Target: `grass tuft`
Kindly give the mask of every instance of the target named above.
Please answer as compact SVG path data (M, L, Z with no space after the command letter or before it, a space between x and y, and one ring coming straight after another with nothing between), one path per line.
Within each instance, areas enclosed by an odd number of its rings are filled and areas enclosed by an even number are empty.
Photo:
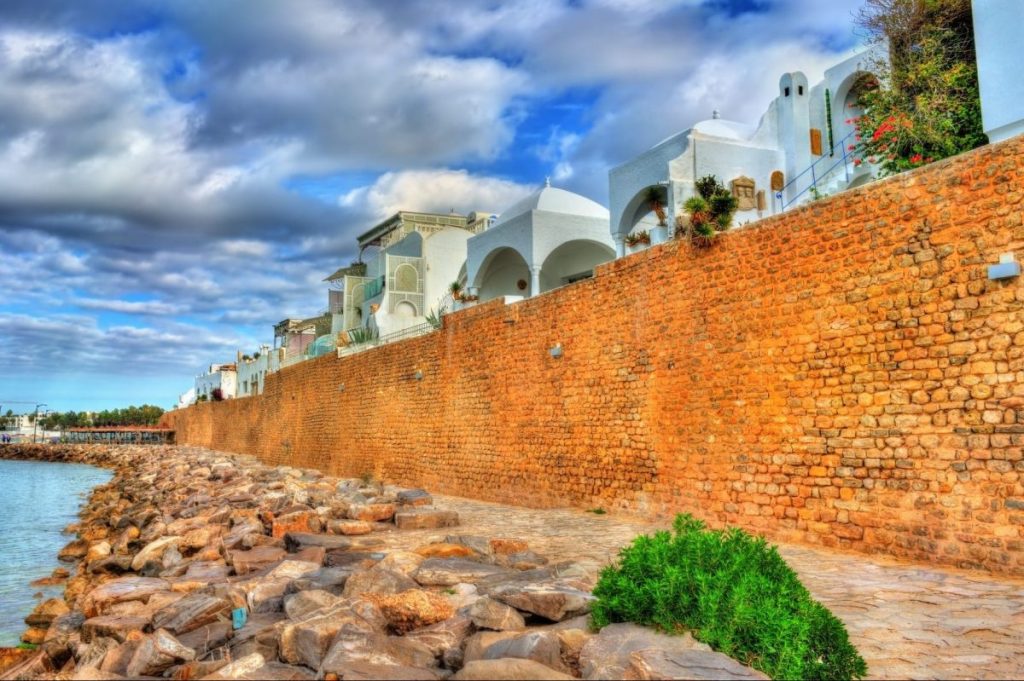
M593 594L598 598L591 613L594 626L600 628L614 622L632 622L658 628L671 634L690 629L696 638L722 652L777 679L854 679L866 676L867 666L850 642L844 624L812 597L774 547L736 528L720 531L708 530L705 524L689 515L679 515L672 530L641 536L620 552L618 563L604 569Z

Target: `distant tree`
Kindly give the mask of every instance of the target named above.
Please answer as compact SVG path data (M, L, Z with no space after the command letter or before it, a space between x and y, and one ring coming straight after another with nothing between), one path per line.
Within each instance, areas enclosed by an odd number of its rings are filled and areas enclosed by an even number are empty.
M857 84L859 105L864 113L855 120L858 132L857 152L861 157L879 165L883 174L893 174L973 149L987 142L982 126L974 40L971 0L867 0L858 17L858 23L873 44L888 45L888 60L871 65L875 76L867 77Z

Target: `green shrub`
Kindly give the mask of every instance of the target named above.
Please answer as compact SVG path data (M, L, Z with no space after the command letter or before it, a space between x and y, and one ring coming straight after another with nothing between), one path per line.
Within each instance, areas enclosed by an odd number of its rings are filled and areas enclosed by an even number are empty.
M592 614L593 625L599 629L613 622L634 622L674 633L691 630L696 638L716 649L777 679L851 679L866 676L866 664L849 641L844 624L813 598L773 546L740 530L709 531L704 523L687 514L676 517L673 533L665 531L638 537L620 552L618 564L605 568L593 593L597 597Z

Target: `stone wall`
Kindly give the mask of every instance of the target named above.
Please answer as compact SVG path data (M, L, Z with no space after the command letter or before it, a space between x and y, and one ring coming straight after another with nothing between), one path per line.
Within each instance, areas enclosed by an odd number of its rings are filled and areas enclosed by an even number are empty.
M575 505L663 515L687 510L716 524L733 523L776 538L1024 575L1024 282L987 280L987 268L1004 252L1024 249L1021 197L1024 186L1024 138L1016 138L729 232L707 251L674 242L601 266L595 278L511 306L494 301L448 317L440 332L342 359L330 355L269 376L264 396L199 405L167 416L180 442L257 455L268 462L313 466L341 476L366 472L445 493L538 506ZM557 343L564 349L560 359L548 352Z

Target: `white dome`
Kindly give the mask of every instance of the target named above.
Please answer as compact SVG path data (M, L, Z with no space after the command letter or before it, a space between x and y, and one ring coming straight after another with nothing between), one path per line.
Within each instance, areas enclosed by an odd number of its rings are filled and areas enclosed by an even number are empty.
M705 135L729 139L745 141L750 139L756 131L756 127L751 125L738 122L721 119L708 119L697 123L693 127L693 131L698 132Z
M594 201L578 194L549 186L546 186L516 203L501 213L494 226L503 224L519 216L535 210L596 218L604 220L609 220L609 211L605 207Z

